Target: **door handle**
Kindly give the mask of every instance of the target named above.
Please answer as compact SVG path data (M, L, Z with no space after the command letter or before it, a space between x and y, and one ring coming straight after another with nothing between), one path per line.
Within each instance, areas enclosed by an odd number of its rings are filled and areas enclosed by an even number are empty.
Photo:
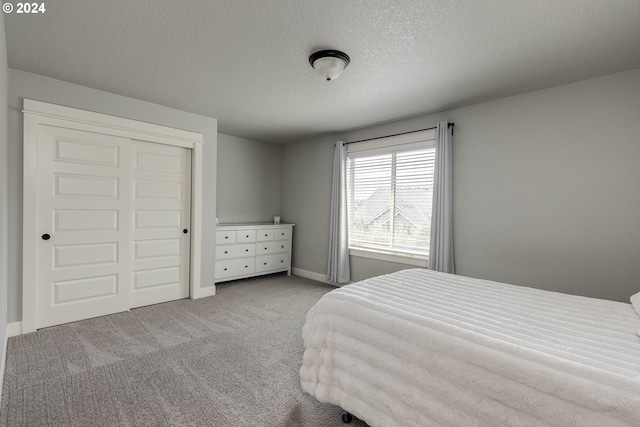
M188 229L184 228L186 229L183 229L183 233L186 234L188 233Z
M47 240L49 240L51 236L50 235L45 233L45 234L42 235L41 238L46 241Z

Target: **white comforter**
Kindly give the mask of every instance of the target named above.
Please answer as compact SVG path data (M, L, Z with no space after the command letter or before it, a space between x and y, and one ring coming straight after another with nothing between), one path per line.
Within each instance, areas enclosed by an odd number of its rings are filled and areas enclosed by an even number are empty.
M413 269L370 279L329 292L309 311L303 333L306 350L300 372L302 388L321 401L336 404L374 426L528 426L533 425L574 426L640 426L640 337L635 333L640 327L640 318L630 304L575 296L433 272L422 269Z

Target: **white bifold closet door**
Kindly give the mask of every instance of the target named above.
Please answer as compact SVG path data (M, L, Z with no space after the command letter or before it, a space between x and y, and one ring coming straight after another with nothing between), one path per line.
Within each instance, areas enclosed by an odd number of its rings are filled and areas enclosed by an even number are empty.
M40 328L123 311L133 307L189 297L189 233L190 211L190 150L78 130L41 125L38 129L38 172L37 219L40 236L37 256L36 327Z

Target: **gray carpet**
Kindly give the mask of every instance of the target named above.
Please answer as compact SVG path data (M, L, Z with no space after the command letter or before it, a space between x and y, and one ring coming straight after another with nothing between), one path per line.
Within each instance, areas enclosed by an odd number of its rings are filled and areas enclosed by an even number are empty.
M341 409L332 405L322 404L302 392L298 381L303 349L301 331L306 312L331 286L293 276L275 275L218 285L217 296L195 300L184 300L140 308L127 312L45 329L9 339L0 420L2 426L274 426L345 426L340 419ZM349 426L361 427L367 425L355 419Z

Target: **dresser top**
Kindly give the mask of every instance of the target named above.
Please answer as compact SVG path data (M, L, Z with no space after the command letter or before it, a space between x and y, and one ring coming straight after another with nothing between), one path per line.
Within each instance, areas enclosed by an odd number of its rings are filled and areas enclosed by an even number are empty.
M292 227L296 224L286 223L274 224L271 222L265 222L263 223L226 223L217 225L216 228L219 229L231 228L236 229L249 229L258 227L263 228L285 228Z

